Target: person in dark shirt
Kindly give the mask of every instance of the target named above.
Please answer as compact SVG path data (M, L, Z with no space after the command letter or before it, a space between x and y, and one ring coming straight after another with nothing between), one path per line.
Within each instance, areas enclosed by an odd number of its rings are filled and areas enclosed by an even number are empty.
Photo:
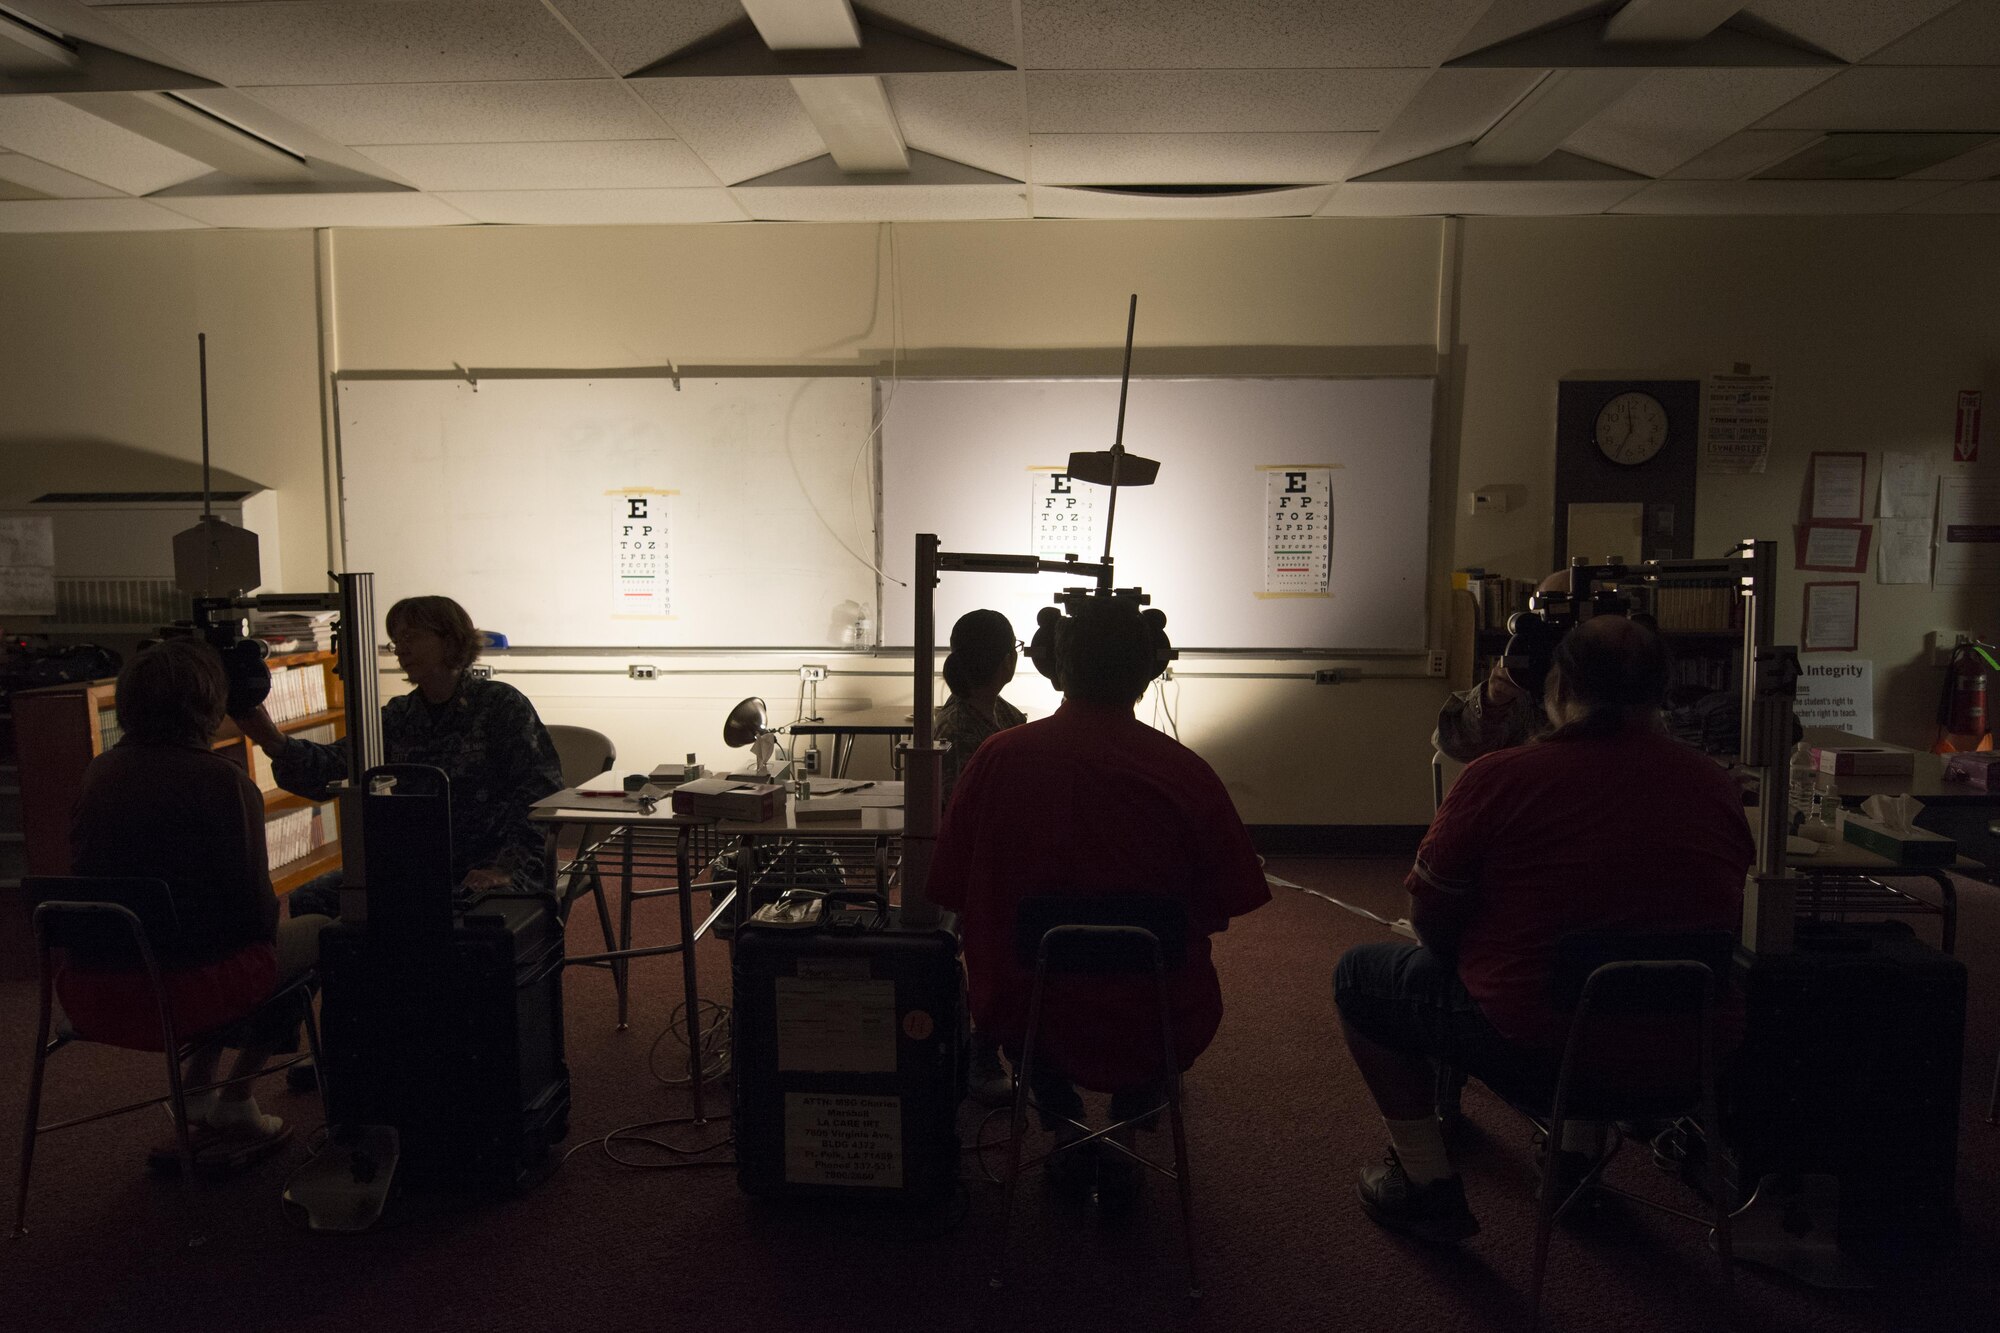
M241 768L209 748L209 739L222 722L228 686L220 658L207 644L192 638L168 640L137 655L117 680L116 703L124 738L87 768L71 828L72 867L80 875L142 877L166 881L174 899L178 933L154 942L162 981L179 1036L208 1031L243 1018L316 961L318 932L328 918L303 914L281 924L267 865L263 796ZM127 966L93 967L89 959L70 958L56 977L56 988L69 1023L89 1038L140 1049L160 1049L162 1035L147 976ZM261 1113L248 1081L296 1033L297 1015L270 1020L244 1034L228 1087L189 1096L190 1129L278 1143L288 1132L281 1118ZM188 1060L187 1087L215 1083L221 1045L211 1045Z
M422 596L397 601L385 622L399 665L415 689L386 703L381 711L386 761L436 766L449 778L454 885L470 890L501 888L513 884L540 889L543 876L543 836L527 818L533 803L563 787L557 753L531 702L512 686L466 673L479 651L479 636L463 607L445 596ZM274 776L283 789L318 800L347 772L347 741L323 744L287 737L261 709L236 721L271 759ZM291 911L338 914L338 872L295 890Z

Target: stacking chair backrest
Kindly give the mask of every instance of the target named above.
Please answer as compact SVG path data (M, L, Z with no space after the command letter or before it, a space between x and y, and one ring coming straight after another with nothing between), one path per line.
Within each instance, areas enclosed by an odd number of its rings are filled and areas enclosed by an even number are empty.
M562 779L566 786L575 787L612 768L616 760L616 745L604 734L591 729L565 725L549 725L547 730L558 755Z
M1084 973L1094 974L1151 973L1157 966L1170 973L1186 963L1188 926L1185 904L1176 899L1156 895L1128 894L1124 895L1040 895L1023 900L1016 916L1016 952L1022 966L1054 975Z
M170 887L161 880L136 877L27 877L23 889L35 906L34 923L38 939L45 947L65 950L75 960L101 970L137 969L145 966L150 947L172 939L180 930Z

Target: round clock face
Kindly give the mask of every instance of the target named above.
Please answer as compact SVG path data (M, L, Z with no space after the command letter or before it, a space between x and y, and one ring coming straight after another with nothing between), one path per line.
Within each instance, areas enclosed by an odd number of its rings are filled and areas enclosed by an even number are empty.
M1650 394L1635 391L1618 394L1599 411L1594 428L1594 440L1601 453L1612 462L1628 466L1643 464L1653 458L1667 441L1668 419L1663 405Z

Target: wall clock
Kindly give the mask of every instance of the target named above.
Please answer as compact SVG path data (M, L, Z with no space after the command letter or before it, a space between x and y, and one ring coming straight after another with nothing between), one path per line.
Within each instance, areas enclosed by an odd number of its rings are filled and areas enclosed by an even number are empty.
M1699 386L1698 380L1570 379L1558 381L1551 569L1578 553L1598 560L1614 554L1629 560L1693 556L1695 486L1698 450ZM1570 506L1592 506L1591 515L1604 515L1603 506L1628 506L1636 515L1636 530L1615 542L1617 550L1570 550ZM1579 528L1579 541L1599 546L1603 539L1583 533L1594 521Z
M1639 391L1626 391L1610 399L1597 413L1593 434L1597 449L1611 462L1625 466L1636 466L1651 461L1667 442L1669 422L1666 408L1651 394Z

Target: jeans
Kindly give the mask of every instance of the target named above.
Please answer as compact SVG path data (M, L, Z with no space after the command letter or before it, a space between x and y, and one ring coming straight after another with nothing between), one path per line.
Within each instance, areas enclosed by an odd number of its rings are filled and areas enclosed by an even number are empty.
M1030 1091L1043 1131L1053 1132L1066 1121L1083 1119L1084 1109L1081 1094L1068 1076L1049 1062L1037 1058L1030 1083ZM1142 1115L1161 1106L1166 1101L1166 1083L1162 1080L1139 1088L1111 1093L1110 1114L1113 1121L1121 1121Z
M1500 1089L1544 1093L1553 1086L1557 1052L1511 1042L1492 1027L1448 961L1415 943L1385 941L1358 946L1346 952L1337 963L1333 984L1335 1004L1348 1027L1387 1050L1430 1058Z

